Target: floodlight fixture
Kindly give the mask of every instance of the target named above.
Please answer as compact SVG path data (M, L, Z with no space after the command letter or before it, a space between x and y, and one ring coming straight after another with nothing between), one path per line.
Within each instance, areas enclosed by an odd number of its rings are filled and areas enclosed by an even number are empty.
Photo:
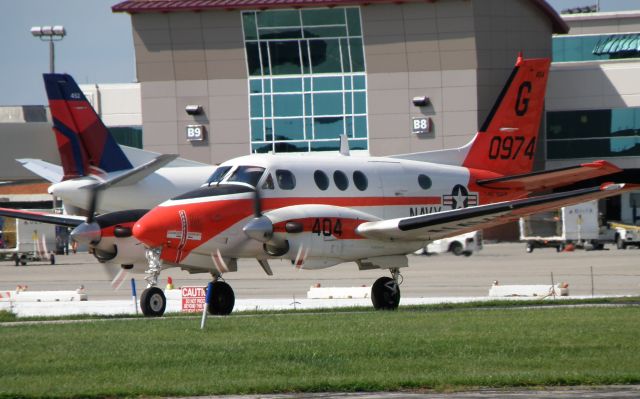
M55 56L54 41L59 41L63 39L66 35L66 31L63 25L35 26L31 27L30 31L33 36L40 38L40 40L49 42L49 46L50 52L49 56L50 60L50 72L54 73L55 70L54 65Z

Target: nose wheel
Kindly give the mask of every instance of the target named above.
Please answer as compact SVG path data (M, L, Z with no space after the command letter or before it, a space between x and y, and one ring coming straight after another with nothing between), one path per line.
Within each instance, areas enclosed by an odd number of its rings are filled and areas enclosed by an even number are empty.
M401 296L400 290L401 278L402 277L398 269L391 269L392 277L382 277L376 280L371 289L371 298L375 310L395 310L398 308Z
M163 315L165 311L166 307L166 298L163 292L160 288L156 287L151 287L144 290L141 295L140 300L140 306L142 311L145 316L150 317L159 317Z
M209 314L214 315L229 315L233 310L235 302L235 296L233 290L230 285L218 279L212 283L212 291L209 296L208 309Z

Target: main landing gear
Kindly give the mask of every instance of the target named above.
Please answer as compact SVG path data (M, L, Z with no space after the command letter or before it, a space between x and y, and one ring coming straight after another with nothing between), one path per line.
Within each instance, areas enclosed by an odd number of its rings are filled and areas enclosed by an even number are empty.
M209 296L208 311L210 315L229 315L233 310L235 302L235 296L233 290L230 285L223 281L220 274L214 274L213 277L212 291Z
M376 310L396 310L399 305L401 295L399 286L402 282L402 276L397 268L390 269L392 277L382 277L376 280L371 289L371 297L373 305Z
M145 279L148 283L147 287L142 293L140 299L140 306L144 315L148 317L159 317L164 314L166 307L166 298L163 291L157 287L158 278L161 271L162 262L160 258L161 248L150 248L146 250L145 255L148 262L148 268L145 272Z

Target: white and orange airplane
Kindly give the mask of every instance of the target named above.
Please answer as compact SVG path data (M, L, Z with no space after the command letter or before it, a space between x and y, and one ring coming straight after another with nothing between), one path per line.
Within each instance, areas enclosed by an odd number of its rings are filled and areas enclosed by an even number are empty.
M230 314L236 299L232 287L221 279L224 273L236 271L238 258L255 258L268 275L273 274L269 262L276 259L289 261L294 267L305 269L325 268L353 260L360 269L389 269L390 276L381 277L372 286L371 298L375 309L396 309L400 300L399 276L401 268L408 266L407 255L434 240L515 220L521 216L595 199L610 197L635 188L627 184L607 184L593 188L529 197L532 192L546 190L621 171L615 165L601 161L550 171L532 172L550 61L546 59L523 59L519 56L513 71L481 129L468 144L460 148L387 157L351 157L344 146L340 155L313 154L287 155L255 154L230 160L222 164L201 188L173 198L148 211L127 211L104 214L87 219L0 209L0 214L74 226L74 239L90 243L103 262L117 263L134 270L144 266L148 287L141 296L141 308L146 316L161 316L164 312L167 299L156 285L161 269L179 266L190 271L212 273L214 282L208 305L211 314ZM146 260L140 257L139 245L146 246Z

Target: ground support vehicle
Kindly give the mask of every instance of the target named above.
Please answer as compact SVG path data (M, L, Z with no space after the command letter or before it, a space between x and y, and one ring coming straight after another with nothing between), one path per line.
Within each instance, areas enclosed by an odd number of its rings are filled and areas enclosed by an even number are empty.
M556 211L547 212L531 215L520 219L519 223L520 231L520 240L526 242L526 251L530 254L535 248L554 247L559 252L565 249L567 245L572 244L579 248L590 249L603 249L604 243L613 241L613 231L601 220L597 201L591 201L575 205L564 207Z
M635 246L640 248L640 226L630 225L614 222L609 223L611 227L615 232L615 241L617 249L625 249L629 246Z
M55 254L49 251L54 249L56 245L56 241L55 226L47 224L32 221L16 219L9 217L0 217L0 260L13 260L16 266L22 265L26 265L30 262L39 261L47 261L55 265Z

